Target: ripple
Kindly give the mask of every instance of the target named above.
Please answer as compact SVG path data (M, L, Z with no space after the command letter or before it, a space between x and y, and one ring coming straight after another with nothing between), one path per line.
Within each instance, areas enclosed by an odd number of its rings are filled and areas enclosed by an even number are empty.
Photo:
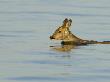
M27 81L32 80L30 81L35 80L42 80L55 81L83 81L81 82L86 81L96 81L94 82L98 81L98 82L103 80L104 81L110 80L110 76L102 75L90 75L86 76L81 76L67 77L51 77L53 76L49 77L42 77L44 76L40 77L30 77L32 76L28 77L30 76L19 77L7 78L9 80L15 80L22 81L20 80L24 81L22 80Z
M68 78L60 77L17 77L13 78L9 78L8 80L54 80L55 81L56 80L61 81L70 80Z
M5 35L1 34L0 37L19 37L16 35Z
M32 36L33 32L34 31L0 31L0 37L21 37L28 36Z
M109 9L110 7L108 6L101 6L91 5L87 5L79 4L81 5L75 4L66 4L62 5L65 6L77 8L89 8L102 9Z
M21 63L26 63L30 64L28 63L39 64L46 64L59 65L65 65L70 66L71 64L71 62L63 61L59 61L47 60L37 60L33 61L25 61Z
M0 14L36 14L34 15L41 14L39 15L43 14L54 15L58 15L71 16L90 16L103 17L110 17L110 15L106 15L96 14L89 14L77 13L73 13L59 12L54 12L46 11L48 12L43 11L31 12L32 11L25 12L27 11L23 12L19 12L15 11L16 12L13 11L11 12L0 12Z

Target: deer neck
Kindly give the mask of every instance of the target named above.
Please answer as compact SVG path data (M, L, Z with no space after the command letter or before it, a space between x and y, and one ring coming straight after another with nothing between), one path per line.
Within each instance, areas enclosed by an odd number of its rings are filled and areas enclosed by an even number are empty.
M81 39L75 36L75 35L71 33L66 37L65 36L64 41L68 41L79 42Z

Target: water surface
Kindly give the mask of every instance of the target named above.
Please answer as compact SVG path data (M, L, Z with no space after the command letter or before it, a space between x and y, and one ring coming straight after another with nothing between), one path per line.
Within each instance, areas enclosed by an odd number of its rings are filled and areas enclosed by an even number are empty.
M69 50L64 52L65 51L60 51L56 49L49 46L56 46L56 48L61 48L60 42L54 41L49 40L49 37L59 25L61 25L63 20L66 18L70 18L74 21L73 22L71 29L74 34L84 39L96 40L101 41L106 40L110 40L110 4L109 6L110 2L109 0L88 0L90 1L84 0L40 0L0 0L0 82L109 82L110 80L110 45L94 45L75 47L73 50L71 46L68 47Z

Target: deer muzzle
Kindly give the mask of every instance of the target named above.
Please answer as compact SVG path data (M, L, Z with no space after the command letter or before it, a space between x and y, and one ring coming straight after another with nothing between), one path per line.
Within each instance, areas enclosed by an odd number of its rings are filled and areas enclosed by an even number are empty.
M50 36L50 39L56 39L52 36Z

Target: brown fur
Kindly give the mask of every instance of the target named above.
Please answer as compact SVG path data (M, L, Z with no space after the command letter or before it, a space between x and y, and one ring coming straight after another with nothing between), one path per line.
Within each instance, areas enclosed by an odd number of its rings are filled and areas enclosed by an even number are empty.
M73 20L69 19L66 18L63 22L62 26L61 26L57 29L56 30L53 34L54 35L50 36L50 39L61 40L63 40L62 43L63 44L67 45L72 44L77 45L81 45L94 44L110 44L110 41L106 41L100 42L92 40L85 40L81 39L73 34L72 33L70 30L70 27L72 23L72 21Z

